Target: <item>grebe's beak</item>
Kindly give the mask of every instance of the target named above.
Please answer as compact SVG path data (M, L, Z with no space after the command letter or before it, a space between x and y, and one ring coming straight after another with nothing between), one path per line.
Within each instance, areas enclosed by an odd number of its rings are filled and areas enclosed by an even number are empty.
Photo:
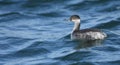
M69 21L67 22L71 21L68 19L64 19L64 21Z

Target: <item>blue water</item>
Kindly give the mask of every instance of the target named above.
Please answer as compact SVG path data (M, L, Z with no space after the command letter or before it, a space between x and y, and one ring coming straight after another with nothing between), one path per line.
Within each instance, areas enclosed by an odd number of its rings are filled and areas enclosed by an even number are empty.
M120 0L0 0L0 65L120 65ZM101 29L106 33L107 33L108 37L102 41L83 43L79 41L72 41L70 38L70 33L73 27L73 23L72 22L68 22L63 19L65 19L69 18L72 14L76 14L80 15L81 19L81 29L90 28L96 28Z

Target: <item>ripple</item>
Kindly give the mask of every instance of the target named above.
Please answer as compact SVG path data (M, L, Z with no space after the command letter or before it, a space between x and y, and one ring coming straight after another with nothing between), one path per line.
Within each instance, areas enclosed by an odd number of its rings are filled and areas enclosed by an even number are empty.
M12 21L10 20L15 20L23 18L29 18L29 16L27 15L22 14L18 12L10 12L8 13L0 14L0 18L1 16L0 20L1 22Z
M96 56L96 53L92 53L92 52L85 50L87 51L76 51L76 52L65 55L66 56L56 58L56 59L65 60L63 61L68 60L76 61L83 60L88 57L91 56Z
M119 48L115 46L112 46L108 45L110 46L105 46L101 48L102 47L95 48L96 50L103 51L112 52L116 52L120 50Z
M115 2L115 4L105 6L105 7L98 11L101 12L111 12L118 11L120 9L117 7L120 7L119 3ZM119 2L119 1L118 0L118 2Z
M120 25L119 21L117 20L112 20L106 23L103 23L96 26L94 27L102 29L104 28L105 29L109 29L114 28Z
M27 57L40 55L47 54L49 51L47 49L43 48L28 48L21 50L13 54L11 56L13 55L13 57Z
M16 3L17 2L7 1L0 1L0 5L8 5Z
M83 11L91 9L90 7L95 6L97 6L104 3L109 2L106 0L107 1L95 0L90 0L92 1L87 0L85 1L81 1L74 4L70 4L65 7L66 8L67 8L74 11L75 9L75 11L78 10L76 11L80 10Z
M72 65L97 65L97 63L85 62L76 62L74 63L70 64Z
M30 45L31 45L31 43L27 44L27 42L31 42L29 40L31 39L26 39L14 37L9 37L1 39L2 41L0 45L1 46L0 50L1 54L4 54L2 55L6 54L10 54L17 51L21 49L23 49ZM24 44L21 44L22 43Z
M46 13L37 14L40 15L48 17L60 17L64 16L64 14L63 16L64 12L50 12Z

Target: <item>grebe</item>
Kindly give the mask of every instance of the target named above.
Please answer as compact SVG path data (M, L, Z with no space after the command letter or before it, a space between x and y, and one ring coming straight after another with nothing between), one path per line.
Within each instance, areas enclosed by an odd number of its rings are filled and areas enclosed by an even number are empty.
M104 37L108 37L107 36L105 33L98 29L87 29L79 30L80 26L80 21L81 21L79 16L77 15L73 15L70 17L70 21L74 22L74 27L71 34L71 39L74 40L100 40L106 38Z

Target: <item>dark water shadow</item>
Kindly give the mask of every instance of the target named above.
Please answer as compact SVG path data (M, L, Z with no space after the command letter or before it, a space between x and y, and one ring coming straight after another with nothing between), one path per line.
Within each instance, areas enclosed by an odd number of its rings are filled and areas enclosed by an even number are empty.
M102 45L103 40L77 40L76 42L76 46L74 48L75 50L79 50L85 48L86 49L91 47L98 46Z
M120 25L119 18L118 19L109 21L110 22L100 24L93 27L91 28L95 28L104 29L109 29L114 28Z
M102 45L105 39L103 40L71 40L70 38L70 34L65 36L63 36L65 37L58 39L63 41L66 42L67 45L68 43L71 44L69 43L74 44L73 47L73 49L77 50L84 49L82 48L86 49L92 47L98 46Z

